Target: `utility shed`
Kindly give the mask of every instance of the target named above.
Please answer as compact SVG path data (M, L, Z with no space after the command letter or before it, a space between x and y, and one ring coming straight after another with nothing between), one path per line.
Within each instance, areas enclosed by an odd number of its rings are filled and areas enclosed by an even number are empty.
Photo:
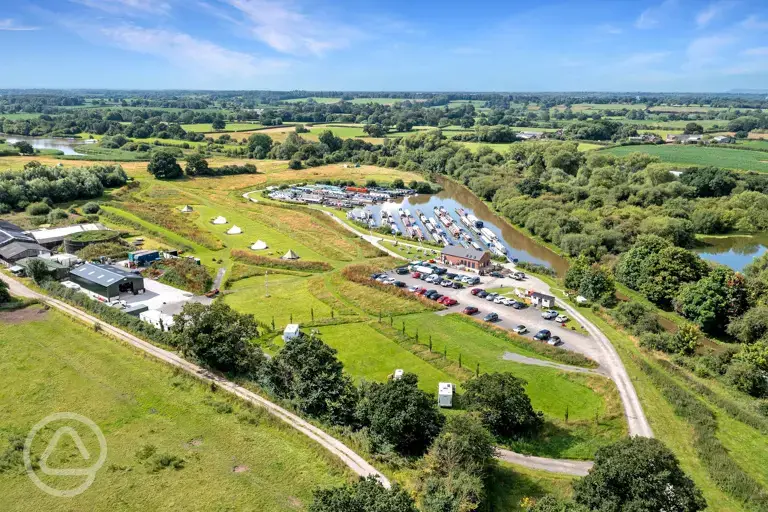
M301 334L300 328L299 324L288 324L285 328L283 335L283 340L288 341L297 337Z
M452 383L440 382L438 388L438 405L442 407L452 408L452 403L454 391L454 387Z
M534 305L543 307L550 308L555 306L555 297L545 294L537 292L533 292L530 296L531 297L531 301Z
M121 293L131 292L135 294L144 293L144 285L142 276L111 265L87 263L70 270L70 280L79 285L90 293L107 300L118 299Z

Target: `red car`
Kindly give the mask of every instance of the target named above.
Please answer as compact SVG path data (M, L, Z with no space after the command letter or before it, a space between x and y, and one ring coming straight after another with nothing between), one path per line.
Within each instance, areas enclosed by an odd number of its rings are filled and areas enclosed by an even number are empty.
M479 311L477 307L472 306L468 306L463 309L462 313L466 314L467 315L473 315L478 313Z
M418 288L416 292L414 292L418 294L419 295L423 295L425 294L427 290L424 288Z
M452 298L449 298L445 300L444 299L443 304L446 306L450 306L448 307L458 304L458 301Z
M478 293L482 291L482 289L480 288L474 288L471 290L471 294L473 295L477 295Z
M419 272L413 272L410 276L417 279L421 277L421 273Z

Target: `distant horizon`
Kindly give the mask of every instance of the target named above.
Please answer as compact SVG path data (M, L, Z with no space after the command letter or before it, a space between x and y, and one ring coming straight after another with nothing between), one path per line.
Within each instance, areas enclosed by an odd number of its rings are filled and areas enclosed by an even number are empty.
M400 0L384 3L318 0L29 0L6 5L0 17L0 44L14 50L5 53L0 82L9 88L168 90L285 90L414 91L631 91L697 93L754 89L763 90L768 82L768 2L758 0L588 0L581 2L541 0L535 4L492 0L477 8L457 0L411 2Z

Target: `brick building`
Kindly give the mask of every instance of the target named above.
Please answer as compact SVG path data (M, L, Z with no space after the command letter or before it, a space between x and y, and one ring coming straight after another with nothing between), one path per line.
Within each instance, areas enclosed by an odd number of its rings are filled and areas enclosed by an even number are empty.
M489 252L485 251L481 251L471 248L465 248L458 246L447 246L442 250L441 257L441 261L445 264L464 267L469 270L478 271L484 270L490 265L491 261Z

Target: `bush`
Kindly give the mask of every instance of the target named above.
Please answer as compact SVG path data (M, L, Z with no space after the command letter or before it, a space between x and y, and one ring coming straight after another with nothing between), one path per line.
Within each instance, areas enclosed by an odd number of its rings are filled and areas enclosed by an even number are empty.
M659 321L659 317L648 308L638 302L628 301L619 304L611 313L618 323L631 332L636 335L641 335L644 333L658 333L662 331L662 327Z
M29 215L47 215L51 210L50 206L44 202L38 202L36 203L32 203L27 206L26 211Z
M525 381L517 378L508 373L483 374L465 383L464 387L466 391L462 398L462 402L468 410L479 413L482 422L491 432L499 436L509 438L517 438L531 435L539 431L543 424L543 414L534 410L524 388Z
M768 383L765 373L754 365L744 361L736 360L731 363L725 375L726 381L732 386L738 390L755 397L763 397L768 396Z
M48 215L48 222L51 224L55 224L59 220L63 220L69 217L68 213L62 209L52 209Z
M99 204L94 202L87 202L82 208L83 213L86 214L95 214L99 213L100 209L101 209Z

